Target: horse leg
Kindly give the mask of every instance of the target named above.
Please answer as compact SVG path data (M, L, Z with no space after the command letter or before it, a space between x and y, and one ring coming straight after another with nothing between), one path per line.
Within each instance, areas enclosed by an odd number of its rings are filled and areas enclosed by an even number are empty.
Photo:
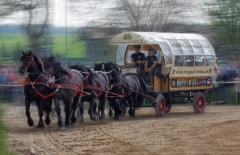
M65 128L63 126L61 113L60 100L58 98L54 98L55 108L56 113L57 113L58 118L58 122L59 128Z
M98 112L97 109L97 105L96 100L93 106L93 114L99 116L100 108L98 105Z
M138 93L134 93L133 96L133 112L132 117L135 118L136 118L135 114L135 110L138 96Z
M63 100L64 104L65 116L65 129L70 129L70 120L71 106L73 99L72 98L70 99Z
M118 121L119 120L120 110L119 108L122 101L122 98L118 98L117 100L118 101L114 103L114 115L113 119Z
M71 109L71 116L70 114L71 120L71 124L72 124L76 123L77 119L75 114L76 108L77 110L77 105L79 101L80 96L78 94L77 96L73 98L73 101Z
M101 120L99 121L104 120L105 116L104 109L105 111L105 107L106 97L107 97L106 93L103 93L99 99L99 107L100 115L99 120Z
M95 102L95 98L92 98L90 102L88 103L90 103L89 107L88 112L89 115L91 120L95 121L96 119L95 115L93 113L93 109Z
M109 108L108 116L111 117L113 116L113 111L112 113L113 109L113 103L117 100L114 98L108 98L108 102Z
M79 114L80 118L80 123L83 124L84 122L84 116L83 118L84 111L84 107L83 103L84 103L82 99L80 99L80 103L78 104L79 108L79 110L80 116Z
M131 118L133 117L133 104L132 97L128 97L126 98L129 104L129 111L128 112L130 116L128 117Z
M51 108L52 104L52 98L50 98L47 100L47 104L46 107L47 107L46 111L47 113L45 121L46 125L49 125L51 123L50 114L52 111L52 106Z
M38 102L40 101L35 101L38 106L39 121L37 128L42 128L43 130L44 126L43 119L42 120L43 114L43 108L44 110L43 105L44 104L43 101Z
M27 121L29 126L33 126L34 124L34 122L31 117L30 112L30 107L31 101L30 103L29 98L28 100L25 94L25 113L27 117Z

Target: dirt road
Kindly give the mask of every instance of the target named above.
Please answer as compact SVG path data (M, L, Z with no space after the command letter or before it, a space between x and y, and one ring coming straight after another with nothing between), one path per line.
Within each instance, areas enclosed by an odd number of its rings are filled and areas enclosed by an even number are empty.
M4 121L9 129L9 136L10 148L19 155L27 155L32 146L38 155L66 155L91 154L98 155L102 154L106 155L110 154L131 155L161 154L165 155L180 154L187 154L191 155L196 154L215 154L222 155L240 154L240 106L217 106L211 105L206 107L205 112L201 114L194 114L191 105L173 105L171 112L162 118L157 118L152 107L138 109L136 112L137 119L129 119L127 115L120 118L120 121L114 121L107 117L103 123L95 122L91 121L86 113L85 116L85 124L80 126L79 122L70 129L72 130L62 131L58 129L56 117L52 118L52 124L43 130L35 128L38 121L37 108L32 105L31 112L35 124L34 127L28 127L25 115L25 109L23 105L11 104L3 105L5 112Z

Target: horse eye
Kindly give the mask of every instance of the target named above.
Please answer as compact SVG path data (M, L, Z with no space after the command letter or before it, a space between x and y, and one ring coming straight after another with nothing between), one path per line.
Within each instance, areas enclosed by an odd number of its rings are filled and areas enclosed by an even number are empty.
M29 61L32 59L28 58L28 62Z

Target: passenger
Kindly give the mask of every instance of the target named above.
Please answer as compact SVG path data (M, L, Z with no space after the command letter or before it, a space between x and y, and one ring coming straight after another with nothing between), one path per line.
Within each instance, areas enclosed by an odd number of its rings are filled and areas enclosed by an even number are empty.
M146 80L145 74L146 73L142 72L142 76L144 80L147 84L150 84L150 81L151 75L152 77L156 69L155 67L157 62L157 57L153 54L156 53L156 50L152 48L149 48L148 51L148 55L145 60L146 60L145 67L145 72L146 72L148 76L148 80Z
M228 76L229 75L225 74L224 70L220 70L220 74L217 77L216 82L220 83L219 84L218 91L218 102L216 103L227 103L228 101L228 94L227 96L228 90L228 84L226 83L228 80Z
M178 66L183 66L183 64L182 57L180 56L176 56L175 64L173 65Z
M161 63L164 64L165 64L165 59L163 55L161 58Z
M194 66L194 62L196 67L197 65L198 67L198 62L194 60L194 56L189 56L190 62L188 63L189 65L187 66Z
M138 72L138 76L140 76L140 72L141 74L144 70L145 56L141 51L140 53L141 46L139 45L134 45L135 53L134 52L131 56L131 63L136 65L134 66L137 67L138 67L140 71Z

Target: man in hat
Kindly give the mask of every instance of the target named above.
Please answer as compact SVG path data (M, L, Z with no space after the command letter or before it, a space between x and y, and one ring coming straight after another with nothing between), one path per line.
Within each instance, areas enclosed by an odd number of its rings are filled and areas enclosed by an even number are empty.
M145 56L141 51L140 53L141 46L139 45L134 45L135 53L134 52L131 56L131 63L134 64L136 64L134 65L140 69L140 71L138 73L139 76L141 72L144 71Z
M146 57L145 61L146 59L145 68L145 72L149 73L147 74L148 76L148 80L146 80L145 74L144 72L144 76L142 73L142 77L143 76L146 83L149 84L150 84L150 79L153 74L154 73L156 69L155 68L157 62L157 58L154 54L158 53L157 52L156 49L152 48L149 48L148 50L148 54L150 54Z

